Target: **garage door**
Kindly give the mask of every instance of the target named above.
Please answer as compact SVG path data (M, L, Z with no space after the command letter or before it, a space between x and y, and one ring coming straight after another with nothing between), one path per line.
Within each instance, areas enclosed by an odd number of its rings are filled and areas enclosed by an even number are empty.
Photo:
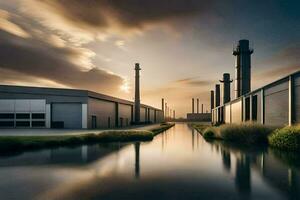
M52 104L52 118L51 116L52 122L52 127L55 128L65 128L78 129L82 128L82 104L78 103L56 103Z

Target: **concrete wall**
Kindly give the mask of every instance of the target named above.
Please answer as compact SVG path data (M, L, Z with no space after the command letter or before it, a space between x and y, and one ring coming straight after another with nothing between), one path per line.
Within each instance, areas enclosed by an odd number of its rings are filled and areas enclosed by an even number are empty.
M96 128L110 128L115 127L115 124L116 106L115 102L112 102L100 100L92 98L89 98L88 101L88 128L92 128L92 116L95 116L96 118Z
M119 104L119 114L118 125L121 127L129 126L131 124L132 118L132 112L131 114L132 109L132 105ZM123 120L123 124L122 122Z

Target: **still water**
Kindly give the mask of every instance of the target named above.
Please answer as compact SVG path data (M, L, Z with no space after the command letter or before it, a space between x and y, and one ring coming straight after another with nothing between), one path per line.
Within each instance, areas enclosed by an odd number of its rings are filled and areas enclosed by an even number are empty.
M0 157L0 198L5 200L16 199L96 199L211 199L299 199L300 194L299 155L275 151L270 149L251 149L235 147L218 142L208 143L197 133L184 124L179 124L156 137L153 141L144 143L108 144L85 146L74 148L62 148L24 153L19 155Z

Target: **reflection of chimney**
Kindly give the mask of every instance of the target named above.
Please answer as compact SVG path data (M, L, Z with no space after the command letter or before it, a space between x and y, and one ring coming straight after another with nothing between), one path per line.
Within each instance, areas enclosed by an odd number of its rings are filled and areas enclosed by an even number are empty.
M223 80L220 80L221 84L222 82L223 88L222 86L223 92L222 90L223 96L222 103L224 104L228 102L230 102L230 91L231 93L230 85L232 81L231 79L230 81L230 74L228 73L224 73L223 76Z
M215 106L213 107L216 107L220 106L220 86L221 85L217 84L215 86Z
M138 179L140 176L140 143L138 142L134 144L135 150L135 177Z
M194 98L192 98L192 112L194 115Z
M211 100L211 111L214 107L214 92L212 89L211 92L210 91L211 94L211 98L210 96Z
M139 72L141 69L138 62L137 64L136 62L135 67L135 122L138 123L140 122L140 77Z
M199 113L199 99L197 97L197 113Z

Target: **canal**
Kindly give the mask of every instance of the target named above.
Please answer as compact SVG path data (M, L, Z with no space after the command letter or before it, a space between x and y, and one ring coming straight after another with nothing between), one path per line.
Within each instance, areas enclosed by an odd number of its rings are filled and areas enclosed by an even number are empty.
M232 199L299 199L300 193L300 181L299 170L300 156L295 153L288 153L262 148L258 149L233 146L219 142L207 142L200 135L185 124L178 123L174 127L159 135L151 142L101 144L71 148L59 148L0 157L0 197L7 200L15 199L136 199Z

